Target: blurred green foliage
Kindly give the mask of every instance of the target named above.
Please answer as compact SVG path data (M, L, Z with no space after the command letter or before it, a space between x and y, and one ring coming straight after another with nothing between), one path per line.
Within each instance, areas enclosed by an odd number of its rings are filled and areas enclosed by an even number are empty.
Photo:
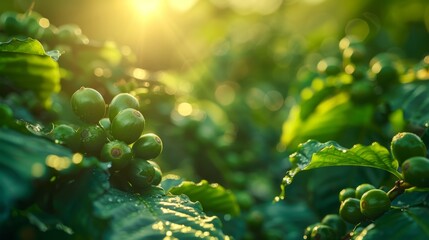
M75 24L81 29L82 35L93 41L88 44L67 44L45 41L46 50L56 49L65 52L59 61L62 72L62 92L54 98L52 119L73 121L65 98L82 85L97 88L108 101L118 92L129 92L139 97L143 114L154 120L148 128L156 130L164 142L164 152L160 164L164 172L178 175L187 180L217 182L232 190L243 212L240 217L221 216L227 233L238 239L300 239L306 226L337 208L336 193L342 188L368 181L377 185L392 181L387 175L377 170L344 168L348 171L314 170L298 175L288 190L291 197L282 202L270 204L280 191L279 186L286 171L293 166L288 157L300 143L312 138L321 141L334 140L347 147L357 143L368 144L376 140L386 146L395 132L406 130L423 133L428 119L424 111L427 101L423 100L427 91L428 71L428 61L423 59L429 52L429 4L426 0L392 1L277 0L261 1L219 0L203 1L185 1L190 7L172 0L146 1L157 2L157 14L138 9L137 1L127 0L105 1L97 0L55 1L5 0L0 7L0 11L13 10L22 13L30 9L48 19L52 26ZM380 84L372 71L371 60L381 53L394 55L399 77L398 82ZM344 36L352 36L359 46L340 45ZM369 87L376 92L365 92ZM420 108L415 107L417 102L422 103ZM143 5L147 10L151 5Z

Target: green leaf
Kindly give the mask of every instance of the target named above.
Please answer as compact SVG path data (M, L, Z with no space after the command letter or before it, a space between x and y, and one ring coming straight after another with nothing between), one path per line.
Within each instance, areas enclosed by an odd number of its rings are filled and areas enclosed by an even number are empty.
M61 155L65 152L63 147L55 147L46 140L38 137L29 136L6 129L1 129L0 134L0 191L2 194L2 199L5 205L11 207L15 201L31 194L33 190L31 187L31 182L36 179L47 179L47 168L45 164L46 157L50 154L56 154Z
M219 218L207 216L203 211L200 203L191 201L186 195L166 195L163 189L158 187L152 187L140 193L126 192L109 187L107 173L98 169L94 169L89 171L85 171L72 181L68 181L60 187L60 191L53 198L55 210L60 216L62 221L73 230L75 238L88 239L177 239L227 239L222 230L222 224Z
M350 166L369 167L381 169L391 173L401 180L402 178L401 174L397 171L398 167L398 162L391 157L390 153L387 149L376 142L369 146L365 146L358 144L349 149L343 147L333 141L323 143L313 140L310 140L298 146L298 151L290 155L290 160L293 166L286 174L281 185L282 193L279 197L284 199L285 190L286 186L291 184L294 176L299 172L303 170L308 170L325 167L344 166Z
M23 40L21 39L14 38L6 42L0 42L0 52L17 53L29 54L40 55L47 55L44 49L42 44L38 41L34 39L28 38Z
M421 240L429 239L429 208L423 207L412 207L414 208L395 209L388 212L361 231L354 239L371 240L387 239L392 240L402 240L406 239Z
M303 100L300 104L301 111L300 112L300 117L301 119L305 119L310 116L320 103L336 94L338 91L338 87L334 86L326 86L324 87L318 91L314 92L311 97L311 98ZM313 80L314 84L315 80Z
M429 191L421 191L421 189L411 188L405 191L405 192L401 194L392 201L392 206L398 207L402 207L404 208L427 204L429 200Z
M109 219L97 218L95 217L94 208L94 202L105 194L110 189L109 176L108 172L96 167L89 169L85 169L72 176L69 175L61 176L56 180L55 187L55 191L51 193L52 208L53 208L56 215L64 224L70 227L75 234L75 239L100 239L107 226Z
M0 190L2 197L0 202L4 207L0 213L5 217L16 201L29 196L36 190L33 186L34 181L43 182L47 182L52 175L50 169L55 170L62 174L74 172L82 168L88 168L94 166L98 166L102 169L106 167L98 163L95 158L85 158L78 154L74 154L67 148L40 137L31 135L27 135L5 128L1 128L0 135Z
M182 239L196 239L209 238L224 239L229 238L223 234L221 221L216 217L207 216L203 211L200 203L190 201L186 195L166 195L163 189L154 187L142 193L128 193L110 187L108 172L104 164L98 164L98 159L82 157L78 158L68 149L37 136L23 134L3 128L0 134L0 190L2 196L0 203L2 209L0 223L8 220L8 213L16 201L25 197L37 190L42 199L49 199L47 207L52 208L55 215L46 216L43 212L39 212L35 216L31 211L23 212L33 224L43 231L52 230L58 226L67 227L67 234L73 234L74 238L107 239L163 239L167 237ZM49 188L34 189L35 179ZM48 169L56 170L56 177L51 180L51 173ZM64 164L70 164L69 168L63 168Z
M229 239L221 231L222 224L218 218L205 215L199 203L190 201L188 197L184 195L176 196L161 194L159 191L151 190L143 195L123 192L115 189L110 189L94 202L94 209L97 217L107 220L106 229L104 229L102 239L209 239Z
M172 188L179 185L184 181L185 181L184 179L177 175L172 174L168 174L163 176L161 184L160 184L163 189L167 192L169 192L171 188Z
M169 192L176 195L183 194L187 195L192 201L199 201L203 207L205 211L216 213L225 214L230 214L234 216L239 215L240 211L239 206L236 199L234 194L231 191L227 190L218 184L210 184L205 180L200 181L202 182L197 183L186 181L182 182L179 186L173 187Z
M403 111L404 117L406 120L413 124L424 126L424 125L429 123L429 114L427 110L429 107L429 98L427 97L429 93L429 81L419 81L406 84L399 85L386 95L387 102L391 105L392 109L400 109Z
M348 131L354 128L358 128L367 127L371 125L374 108L372 105L358 105L349 100L348 94L344 93L339 93L325 100L318 105L309 116L303 119L301 117L304 106L298 105L292 108L287 119L283 125L283 130L281 138L281 145L287 149L295 149L298 144L309 139L317 139L321 141L332 139L344 134L344 131Z
M59 56L52 53L48 54L45 52L41 43L36 40L29 38L25 40L12 39L10 42L0 43L0 87L4 88L7 90L20 92L25 91L33 91L41 101L43 107L49 108L52 104L51 97L52 94L60 91L60 73L58 64L54 59Z

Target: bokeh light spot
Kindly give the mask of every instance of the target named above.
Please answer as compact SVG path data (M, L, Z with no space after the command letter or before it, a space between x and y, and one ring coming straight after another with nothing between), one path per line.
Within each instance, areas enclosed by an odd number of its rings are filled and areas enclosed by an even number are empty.
M370 28L367 22L361 19L357 18L358 19L354 19L348 22L345 28L345 31L346 35L351 35L361 40L363 40L368 36L370 32Z
M264 103L267 108L272 111L276 111L280 109L283 105L284 101L284 99L281 93L277 91L273 90L269 91L268 91L264 99Z
M188 116L192 114L193 108L191 104L187 102L183 102L179 104L177 108L177 112L181 115L184 116Z
M43 165L40 163L34 163L33 165L32 163L31 172L32 176L36 178L43 176L44 172L45 174L45 169Z
M48 28L50 25L50 21L46 18L40 18L38 24L39 22L39 25L43 28Z
M139 79L146 79L148 76L148 72L145 70L140 68L136 68L134 69L132 74L134 78Z
M223 105L228 105L232 103L234 101L235 97L235 91L233 87L228 84L222 84L216 88L215 93L216 100Z
M72 157L72 161L74 164L78 164L82 162L83 158L83 155L79 153L75 153Z
M246 97L246 102L249 107L253 109L258 109L262 107L263 107L263 100L265 96L264 92L261 89L257 88L251 88L249 92Z

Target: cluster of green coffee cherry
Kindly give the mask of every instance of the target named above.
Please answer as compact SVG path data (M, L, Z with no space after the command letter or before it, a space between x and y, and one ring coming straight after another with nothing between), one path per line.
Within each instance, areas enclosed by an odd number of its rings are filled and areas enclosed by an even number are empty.
M318 62L317 67L318 72L321 77L334 77L334 79L340 79L340 76L350 76L343 79L350 79L352 84L346 83L341 86L347 88L352 101L359 104L376 101L383 91L399 83L402 77L410 81L414 79L419 80L427 80L429 75L428 70L429 57L427 56L419 63L412 68L407 68L404 63L398 56L393 53L387 52L383 52L373 56L370 53L362 40L352 36L346 36L339 41L339 56L329 56L322 59Z
M162 174L159 165L152 160L159 156L163 149L163 145L160 137L153 133L143 133L145 126L145 118L139 110L139 102L137 98L130 94L126 93L120 93L113 98L107 108L103 97L96 89L82 87L71 96L71 106L73 111L80 119L84 124L77 129L67 124L61 124L56 126L52 132L52 137L59 143L66 145L74 151L83 153L90 156L98 157L101 161L111 163L110 171L113 176L119 175L127 177L126 181L135 189L144 189L152 185L157 185L161 182Z
M319 61L317 68L320 73L329 76L334 76L342 72L351 75L355 81L364 80L368 80L382 87L390 86L393 83L398 82L401 71L398 57L390 53L381 53L369 59L369 54L364 44L361 40L351 36L346 36L339 41L339 49L341 54L341 58L333 57L328 57Z
M401 166L401 172L405 183L409 184L411 186L422 188L429 188L429 160L427 157L427 148L425 144L419 136L413 133L409 132L402 132L395 135L392 139L390 148L391 148L392 157L398 161L399 166Z
M321 221L321 222L310 225L305 230L303 239L315 239L320 240L327 239L332 240L339 239L346 234L347 229L346 222L337 214L327 214Z
M355 188L346 188L340 191L339 196L340 203L339 213L342 218L349 223L356 224L361 222L367 219L374 220L382 215L389 210L391 205L391 201L387 193L381 189L377 189L372 185L367 183L363 183Z
M30 12L22 14L10 11L5 11L0 16L0 31L8 35L30 37L41 40L45 42L52 42L66 44L76 44L87 43L88 39L82 32L79 26L72 24L67 24L57 27L49 23L49 20L43 17L39 14L35 12Z
M304 239L331 239L329 240L340 239L346 232L346 222L355 225L362 222L375 220L381 216L391 208L391 201L408 188L412 187L425 188L429 188L429 159L426 157L427 149L424 143L418 135L410 132L402 132L395 135L392 139L390 147L391 153L393 158L398 161L403 180L398 181L394 188L388 192L378 189L372 185L367 183L360 184L355 188L348 188L342 189L339 193L339 198L340 204L339 211L339 215L333 214L328 215L319 223L314 224L307 227L304 234Z

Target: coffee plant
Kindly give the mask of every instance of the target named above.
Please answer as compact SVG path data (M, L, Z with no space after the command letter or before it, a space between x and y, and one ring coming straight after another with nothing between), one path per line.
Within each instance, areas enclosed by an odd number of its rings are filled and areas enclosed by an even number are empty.
M0 50L2 57L1 71L3 95L2 99L1 144L1 188L2 192L1 235L10 239L28 239L27 235L37 238L56 238L60 237L92 239L107 238L113 239L134 238L205 238L228 239L221 229L222 222L215 216L206 214L198 201L207 203L206 210L216 213L237 215L239 210L234 196L219 185L202 183L197 188L199 193L186 191L193 182L177 179L166 187L160 186L163 176L160 165L154 160L162 153L163 143L159 136L151 132L144 132L147 120L140 111L140 99L130 93L120 93L111 96L110 103L106 101L104 95L94 88L82 86L69 93L65 92L62 108L55 112L52 96L60 91L60 66L58 62L61 52L46 52L43 45L48 47L52 44L69 44L72 48L89 47L74 26L61 27L51 40L40 36L41 42L34 39L39 37L28 32L30 27L36 32L49 30L36 25L32 26L29 22L37 22L38 15L23 15L7 12L2 14L2 33L17 36L1 44ZM66 71L77 71L65 63ZM17 23L20 27L16 29L8 25ZM205 199L219 199L214 203ZM98 57L96 52L92 58Z
M429 187L428 126L429 35L427 29L427 3L423 0L413 0L406 4L399 1L369 1L340 3L333 1L269 1L258 3L231 1L188 1L188 10L172 1L123 1L142 5L161 8L164 15L145 12L144 28L130 35L137 47L113 41L98 40L94 26L100 29L115 28L112 19L121 22L121 40L135 22L133 14L117 18L107 16L109 1L85 19L88 2L75 0L85 11L79 14L80 23L75 25L61 9L62 2L49 7L42 1L6 0L0 8L0 239L11 239L296 239L429 239L428 191ZM83 23L103 11L103 22ZM118 3L111 16L122 12ZM178 29L187 29L183 36Z

